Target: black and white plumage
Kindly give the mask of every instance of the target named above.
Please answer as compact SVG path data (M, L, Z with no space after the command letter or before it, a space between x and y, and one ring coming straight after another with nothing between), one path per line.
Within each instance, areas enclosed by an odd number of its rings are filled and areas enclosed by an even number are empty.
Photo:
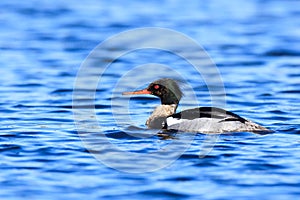
M209 133L243 132L270 132L270 130L247 119L243 118L238 115L220 108L210 107L202 107L185 110L179 113L175 113L179 102L183 94L177 82L171 79L165 78L152 82L146 89L132 92L124 92L123 95L150 94L159 97L161 101L161 105L156 108L146 122L146 124L149 128L174 130L190 132Z

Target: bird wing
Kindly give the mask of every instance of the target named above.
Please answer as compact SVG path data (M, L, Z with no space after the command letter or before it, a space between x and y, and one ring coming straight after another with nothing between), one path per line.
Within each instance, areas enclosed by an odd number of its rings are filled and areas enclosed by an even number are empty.
M247 121L247 120L243 118L238 115L220 108L212 107L198 107L200 108L196 108L185 110L183 111L169 116L167 119L169 118L185 120L191 120L201 118L208 118L219 119L220 122L225 121L238 121L244 123Z

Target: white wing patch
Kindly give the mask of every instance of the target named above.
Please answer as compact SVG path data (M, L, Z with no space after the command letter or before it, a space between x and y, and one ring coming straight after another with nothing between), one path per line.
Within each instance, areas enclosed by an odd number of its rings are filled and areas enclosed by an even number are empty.
M168 126L171 126L176 124L181 123L185 121L189 121L191 120L183 119L176 118L170 117L169 116L166 120Z

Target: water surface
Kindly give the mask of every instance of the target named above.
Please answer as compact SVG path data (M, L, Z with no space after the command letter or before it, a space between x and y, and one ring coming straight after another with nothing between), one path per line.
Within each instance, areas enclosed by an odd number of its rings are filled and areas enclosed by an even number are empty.
M294 199L299 197L300 175L300 126L300 105L299 101L300 89L300 34L299 30L300 2L295 0L282 0L268 1L252 0L247 2L235 1L201 1L185 3L181 1L151 1L147 2L135 1L101 1L90 0L83 3L69 1L53 2L29 0L31 1L1 1L0 27L1 69L1 90L0 175L0 199L86 199L139 199L143 198L162 199L242 199L247 198L272 199ZM225 86L226 96L226 109L257 122L275 131L273 134L263 135L248 133L240 133L221 135L212 150L206 157L199 159L200 148L207 136L200 134L196 135L191 145L176 162L163 169L148 173L136 174L124 173L108 167L95 159L84 146L77 133L72 113L72 95L75 78L81 63L93 48L108 37L125 30L151 26L170 28L183 33L194 39L205 48L219 69ZM132 98L130 106L133 125L116 126L110 111L113 87L124 73L131 67L146 63L156 62L184 70L191 74L189 82L195 91L201 106L210 105L210 97L205 84L186 67L186 63L170 54L153 51L139 51L127 55L112 64L113 69L103 77L104 83L98 86L96 93L96 114L103 127L99 135L104 134L115 144L128 151L147 153L154 151L170 143L173 139L156 136L139 139L127 135L124 130L134 133L147 134L144 123L153 108L160 103L156 98ZM123 89L146 86L148 82L143 83L151 74L150 70L125 85ZM119 44L118 48L107 49L107 61L119 49L124 48L125 44ZM94 72L90 72L91 79L100 66L95 61ZM118 96L119 106L128 101ZM176 135L176 140L184 140L184 136Z

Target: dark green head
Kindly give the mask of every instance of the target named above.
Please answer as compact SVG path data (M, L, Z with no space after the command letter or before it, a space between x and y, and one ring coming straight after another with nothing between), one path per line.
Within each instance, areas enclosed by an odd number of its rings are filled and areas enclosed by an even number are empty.
M164 79L160 79L153 82L147 87L147 91L150 91L152 95L159 97L161 100L161 104L167 105L174 104L178 104L183 94L177 82L174 80L167 78L162 78Z
M131 92L124 92L123 95L127 95L144 94L150 94L159 97L161 101L161 104L167 105L174 104L178 104L183 94L178 84L175 80L167 78L163 78L155 81L150 84L147 88L142 90Z

